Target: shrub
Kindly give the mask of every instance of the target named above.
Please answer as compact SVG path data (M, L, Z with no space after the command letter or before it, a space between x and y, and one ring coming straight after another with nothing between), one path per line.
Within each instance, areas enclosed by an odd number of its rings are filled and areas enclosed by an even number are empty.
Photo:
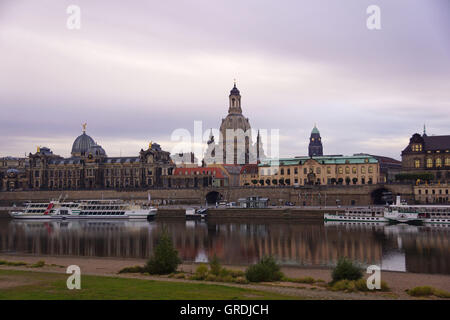
M206 280L207 281L218 281L218 277L215 275L210 273L210 274L207 275Z
M348 279L342 279L344 280L340 280L333 283L330 288L331 291L338 291L353 292L358 290L357 286L356 285L356 281L346 280Z
M202 280L206 279L206 278L208 274L208 267L204 264L200 264L197 268L195 274L195 275L198 280Z
M45 261L41 260L39 261L34 264L30 265L31 268L37 268L44 267L45 265Z
M349 260L345 258L341 258L338 262L332 273L332 283L342 280L358 280L362 278L363 274L361 268L354 264Z
M450 299L450 292L442 291L444 290L434 289L434 295L441 298L445 298Z
M176 273L172 276L176 279L185 279L185 274L183 273Z
M230 275L230 270L229 270L225 268L221 268L219 274L220 277L225 277Z
M434 294L434 288L433 288L429 286L419 286L421 287L416 287L407 291L408 294L412 296L418 297L423 296L429 296Z
M409 295L417 297L421 297L434 295L434 296L442 298L450 298L450 292L448 292L441 290L428 286L419 286L421 287L416 287L412 289L406 291Z
M178 265L182 262L178 255L178 251L174 247L171 239L165 230L160 236L154 253L152 257L148 261L145 268L148 273L153 274L169 274L176 271Z
M313 278L308 276L307 277L301 278L297 278L289 279L289 281L297 283L299 283L312 284L316 282L317 281Z
M23 266L27 265L27 263L19 261L15 262L10 261L0 260L0 265L15 266Z
M358 291L369 291L369 288L367 287L367 283L366 279L360 279L356 281L355 282L355 286Z
M239 284L247 284L249 281L243 277L237 277L232 281Z
M222 277L221 278L220 276L218 280L222 282L233 282L234 280L234 279L231 275L227 275Z
M218 258L215 253L213 257L211 260L209 265L210 265L211 274L216 275L214 276L219 276L221 270L221 266Z
M279 267L273 257L264 257L256 264L248 267L245 273L246 279L251 282L275 281L279 281L284 276L281 272Z
M238 270L228 270L229 274L233 277L235 278L239 277L243 277L245 276L245 272Z
M126 267L120 270L119 273L119 274L124 273L141 273L145 272L145 268L141 266L134 266L130 267Z

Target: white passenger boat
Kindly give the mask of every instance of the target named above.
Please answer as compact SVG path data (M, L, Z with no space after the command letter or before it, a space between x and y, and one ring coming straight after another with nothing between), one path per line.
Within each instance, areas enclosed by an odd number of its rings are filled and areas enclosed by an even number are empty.
M120 200L84 200L69 202L56 200L54 201L38 203L27 202L23 210L15 211L10 212L10 216L15 219L30 219L34 220L47 219L146 219L156 215L157 209L153 207L133 204Z
M390 220L388 221L404 223L433 224L450 224L450 206L442 205L438 205L434 206L430 205L413 205L402 204L396 205L389 206L385 212L385 217Z
M346 212L337 212L334 214L325 213L324 218L325 222L331 221L354 222L369 222L384 223L390 221L384 217L384 207L357 207L355 208L349 208L344 211Z
M395 204L390 206L386 208L384 215L390 222L402 223L423 224L446 224L450 223L450 205L409 205L405 202L400 201L400 196L397 196Z

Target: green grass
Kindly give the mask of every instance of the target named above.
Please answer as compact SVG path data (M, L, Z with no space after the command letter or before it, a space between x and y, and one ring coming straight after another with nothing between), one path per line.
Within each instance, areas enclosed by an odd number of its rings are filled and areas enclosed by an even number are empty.
M5 270L0 270L0 300L20 300L24 299L39 300L74 300L81 299L94 300L113 299L166 300L189 299L227 300L238 299L294 299L295 297L273 293L241 288L229 287L221 285L173 282L98 276L81 275L81 290L69 290L66 286L66 281L69 275L63 274L27 271Z

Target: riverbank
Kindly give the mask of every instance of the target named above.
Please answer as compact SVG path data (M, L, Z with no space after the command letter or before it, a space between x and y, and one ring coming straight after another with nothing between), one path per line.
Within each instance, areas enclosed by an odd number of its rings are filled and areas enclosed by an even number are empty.
M228 208L221 207L217 208L208 208L208 219L254 219L290 219L311 222L323 221L323 217L324 213L336 212L344 210L344 208L332 207L280 207L258 208L251 209L237 208ZM185 219L186 207L172 206L168 206L166 207L159 207L155 219ZM3 207L4 211L0 210L0 218L4 218L9 217L8 210L12 210L12 207ZM199 206L194 207L188 207L191 208L199 208Z
M380 292L374 293L349 293L328 291L319 286L296 283L285 283L243 284L219 283L202 281L202 283L221 286L242 288L267 292L304 299L414 299L404 291L419 286L429 286L446 291L450 291L450 275L406 273L400 272L382 271L382 279L391 287L391 292L385 293ZM35 264L39 261L45 261L45 266L38 268L32 268L25 266L0 266L0 270L10 270L59 273L65 273L67 266L75 264L79 266L83 275L150 280L193 284L199 281L176 279L160 276L153 276L137 274L117 274L122 268L138 265L144 265L146 261L142 259L89 258L81 257L62 257L0 254L0 260L25 262L30 265ZM295 267L283 267L282 271L287 277L294 278L310 277L323 280L327 282L331 280L331 269L327 268ZM182 264L178 270L185 272L194 272L198 264ZM225 266L234 270L245 270L245 266ZM2 287L6 282L0 281L0 292L2 291ZM15 286L20 284L20 279L17 279Z

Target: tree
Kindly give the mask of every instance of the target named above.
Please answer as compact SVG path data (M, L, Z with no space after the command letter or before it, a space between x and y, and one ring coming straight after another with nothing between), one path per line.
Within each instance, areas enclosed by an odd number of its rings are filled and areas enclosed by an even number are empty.
M361 268L350 260L349 260L345 258L340 258L335 268L333 269L332 274L332 283L342 280L357 280L362 279L363 275Z
M282 280L283 274L280 270L280 266L276 262L274 258L269 256L263 258L256 264L252 265L248 267L245 273L247 279L251 282L260 282L273 281L277 281Z
M278 181L276 180L278 179L273 179L272 182L272 184L276 185Z
M259 181L260 185L263 186L264 184L264 180L262 179L260 180Z
M286 184L285 183L284 178L280 178L279 180L279 184L282 185Z
M285 180L285 183L288 185L290 185L290 179L289 178Z
M270 185L270 179L266 179L265 181L267 185Z
M178 265L182 262L178 255L178 252L173 245L172 241L169 235L165 229L160 235L152 257L148 261L146 265L146 270L151 274L169 274L176 271Z
M396 174L395 176L395 180L400 181L418 181L416 180L430 181L434 180L434 175L431 173L421 172L423 173L418 172L420 173L404 173Z
M250 181L253 183L251 184L256 185L258 182L258 180L254 179Z
M215 253L209 264L210 266L211 274L216 275L214 276L219 276L221 270L221 266L218 258L216 254Z
M353 184L357 184L358 179L356 177L352 179L353 183Z

